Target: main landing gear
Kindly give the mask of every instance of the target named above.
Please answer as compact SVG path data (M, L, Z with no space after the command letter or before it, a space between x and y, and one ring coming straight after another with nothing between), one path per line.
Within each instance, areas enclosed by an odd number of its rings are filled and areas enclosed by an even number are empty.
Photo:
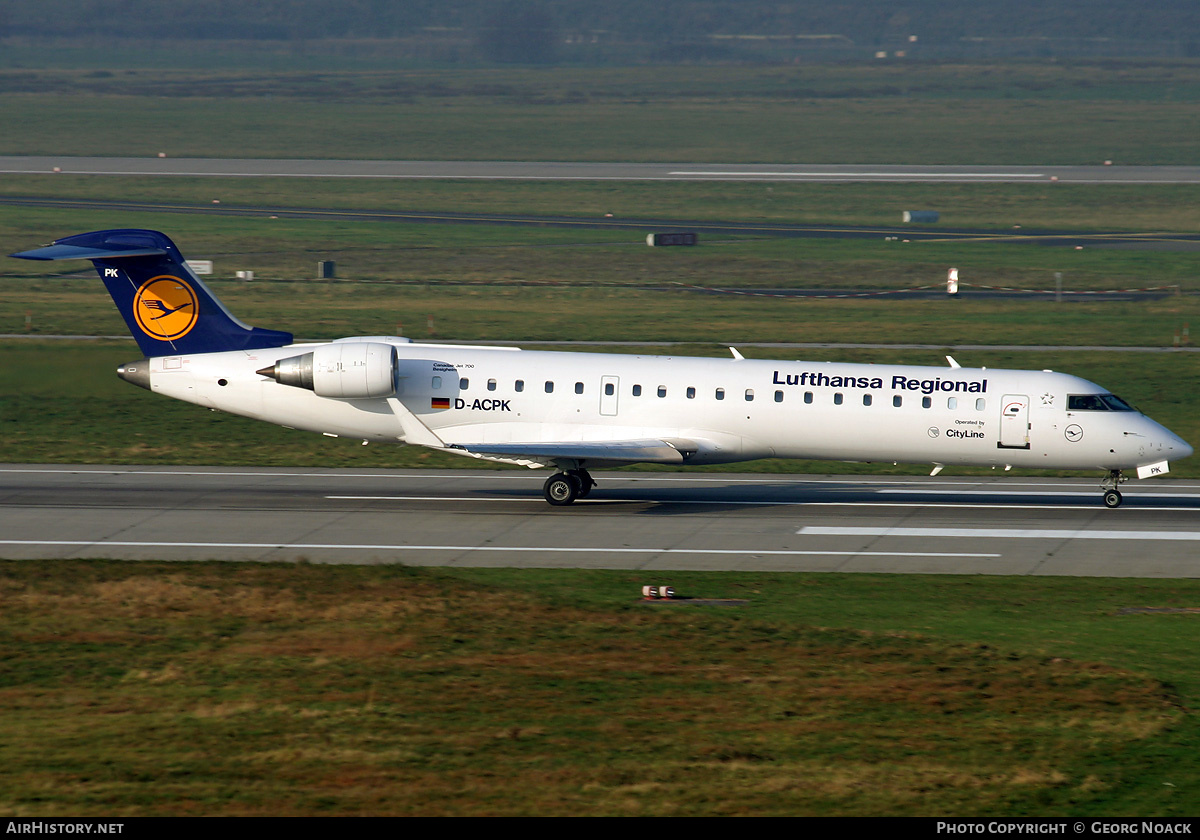
M554 474L544 483L544 495L548 503L555 506L562 506L571 504L578 498L587 497L596 483L585 469L576 469Z
M1123 495L1118 491L1118 486L1129 479L1122 474L1120 470L1111 470L1108 476L1102 481L1101 486L1104 490L1103 501L1106 507L1111 508L1116 508L1120 506L1123 500Z

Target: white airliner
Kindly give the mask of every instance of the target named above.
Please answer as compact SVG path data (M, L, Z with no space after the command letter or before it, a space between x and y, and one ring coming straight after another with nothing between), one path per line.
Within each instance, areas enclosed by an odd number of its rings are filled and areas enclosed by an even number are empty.
M935 474L947 465L1103 470L1104 505L1118 507L1127 469L1142 478L1167 473L1168 462L1190 456L1194 449L1176 435L1092 382L1060 372L962 368L948 356L949 367L747 360L733 348L729 359L532 351L499 347L429 344L392 336L352 337L325 343L295 344L290 333L249 327L233 316L189 268L172 240L155 230L108 230L76 235L14 256L33 260L91 259L146 357L119 367L118 376L145 389L196 404L299 429L370 441L400 442L488 460L556 469L543 488L551 505L568 505L595 486L588 469L642 462L678 465L718 464L764 458L930 463Z

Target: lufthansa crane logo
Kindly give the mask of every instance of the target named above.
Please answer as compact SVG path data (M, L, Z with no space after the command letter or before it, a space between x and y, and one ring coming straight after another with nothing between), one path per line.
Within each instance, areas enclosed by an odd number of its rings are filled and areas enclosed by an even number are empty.
M190 285L180 278L170 275L161 275L152 278L141 285L134 297L133 308L134 317L139 327L144 333L158 340L169 341L184 337L195 325L199 317L197 295Z

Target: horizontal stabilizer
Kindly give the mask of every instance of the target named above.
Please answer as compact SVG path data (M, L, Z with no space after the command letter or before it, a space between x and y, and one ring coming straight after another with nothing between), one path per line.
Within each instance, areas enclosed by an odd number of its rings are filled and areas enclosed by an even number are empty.
M479 455L489 455L533 461L548 462L559 460L573 460L591 462L601 462L681 464L698 450L699 446L692 441L653 439L618 441L532 442L495 444L454 444L452 448Z
M68 245L50 245L45 247L17 253L10 255L13 257L34 260L99 259L116 259L124 257L155 256L165 254L166 250L153 248L105 249L90 248Z

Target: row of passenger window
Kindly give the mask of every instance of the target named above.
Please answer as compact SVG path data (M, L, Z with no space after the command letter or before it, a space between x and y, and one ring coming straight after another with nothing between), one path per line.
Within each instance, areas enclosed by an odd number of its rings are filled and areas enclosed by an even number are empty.
M603 387L606 396L615 396L615 384L607 381ZM634 384L631 388L631 396L638 397L643 396L643 387L639 384ZM947 408L953 410L959 407L958 397L950 396L947 400ZM844 405L844 394L836 391L833 395L833 405ZM922 408L928 409L932 408L933 402L932 397L924 395L921 399ZM468 391L470 384L469 378L464 377L459 380L459 391ZM715 388L714 398L719 401L724 400L726 396L725 388ZM813 392L807 390L803 395L803 403L812 404L815 398ZM978 411L985 410L986 402L985 398L976 398L974 407ZM873 394L865 393L862 397L862 405L867 406L873 405ZM575 382L573 391L579 395L585 394L584 382ZM514 390L519 393L525 391L525 381L517 379L514 384ZM697 394L696 388L688 386L685 390L686 399L694 399ZM544 391L548 394L553 393L555 388L554 381L547 380L544 384ZM669 391L666 386L660 385L656 391L657 397L664 399ZM893 395L892 405L898 408L903 406L903 395ZM785 392L777 389L774 393L774 401L781 404L784 400ZM442 376L433 376L432 385L435 390L442 388ZM753 401L755 397L754 389L746 389L744 393L744 401ZM497 380L489 379L486 384L487 391L497 391Z

